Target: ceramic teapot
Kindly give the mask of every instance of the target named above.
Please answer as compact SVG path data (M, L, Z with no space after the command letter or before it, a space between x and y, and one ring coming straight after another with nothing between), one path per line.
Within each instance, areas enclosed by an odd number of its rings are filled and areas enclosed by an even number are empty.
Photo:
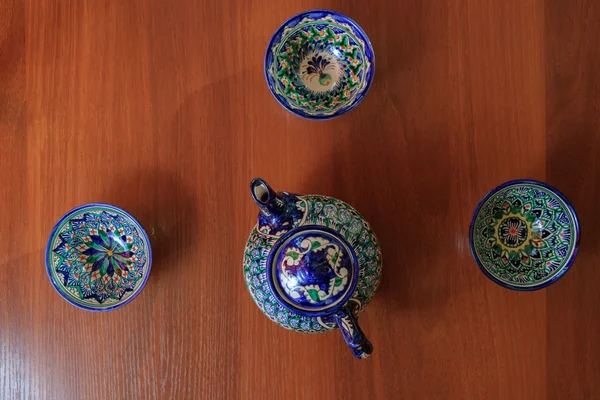
M357 324L358 316L372 299L380 281L382 265L379 244L369 224L353 207L341 201L327 196L313 195L302 196L284 192L275 192L263 179L254 179L251 184L251 196L260 208L258 220L249 237L244 254L244 277L252 297L263 313L282 327L298 332L319 333L339 328L346 342L356 357L365 359L372 351L372 346Z

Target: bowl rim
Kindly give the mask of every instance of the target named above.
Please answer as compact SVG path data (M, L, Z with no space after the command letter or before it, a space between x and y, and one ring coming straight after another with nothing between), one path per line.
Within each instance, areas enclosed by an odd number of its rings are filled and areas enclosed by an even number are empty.
M369 38L365 31L354 20L347 16L338 12L327 9L311 9L294 15L283 22L275 31L272 35L269 41L264 55L263 72L270 93L283 108L295 115L308 120L318 120L323 121L333 119L341 116L352 110L362 102L370 90L375 77L376 67L376 59L374 50ZM283 32L290 22L298 18L299 22L304 18L314 13L325 13L342 20L350 25L362 35L365 41L365 47L371 50L371 58L369 61L371 64L371 75L363 92L355 100L353 104L346 108L331 115L323 116L317 116L309 115L288 105L276 95L269 81L268 72L270 67L268 64L268 57L276 37Z
M554 283L564 275L568 271L575 260L579 250L580 240L580 227L577 215L571 203L559 190L547 183L533 179L514 179L506 182L489 191L478 204L471 219L469 231L469 241L471 254L479 268L487 277L495 283L508 289L527 292L542 289ZM485 268L476 254L474 243L473 234L475 221L482 206L495 194L506 187L513 186L520 184L530 184L539 186L551 192L562 200L573 217L573 222L575 229L575 242L573 251L569 259L557 274L549 280L540 284L525 287L513 285L500 280L494 276Z
M332 315L348 304L355 292L359 277L360 266L355 252L353 248L343 235L335 230L325 226L312 224L308 225L303 225L293 229L278 238L276 242L271 249L267 258L266 265L266 273L267 283L273 296L280 305L289 311L296 314L307 317L320 317ZM273 265L275 256L280 247L291 237L305 231L321 231L332 236L346 246L350 250L350 254L353 264L353 278L347 291L337 305L320 311L310 311L299 309L295 307L284 299L282 297L276 289L273 274Z
M53 227L48 238L45 251L45 257L46 272L51 283L56 292L65 300L74 306L80 309L93 312L102 312L111 311L124 306L129 303L141 293L147 282L151 271L152 261L152 254L151 243L145 230L138 220L125 210L111 204L95 202L81 205L74 208L63 215ZM128 298L124 301L105 308L92 308L76 302L70 298L66 297L53 278L51 270L50 253L52 240L55 236L57 229L61 226L64 221L82 210L94 207L99 207L117 211L129 218L132 222L140 228L141 233L147 244L147 270L142 282L136 291Z

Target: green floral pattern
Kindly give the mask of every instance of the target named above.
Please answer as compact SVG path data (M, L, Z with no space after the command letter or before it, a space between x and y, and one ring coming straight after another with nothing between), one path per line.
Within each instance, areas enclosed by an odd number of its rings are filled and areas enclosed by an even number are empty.
M328 227L339 232L354 249L359 265L359 277L355 292L350 300L355 314L360 313L372 299L380 281L382 268L381 253L378 242L369 224L354 208L344 202L325 196L308 195L310 196L300 196L296 206L304 212L301 225L318 225ZM273 296L268 285L266 273L267 267L267 258L272 248L283 233L275 235L260 232L257 225L251 233L246 246L244 256L244 275L247 286L254 300L261 310L272 320L281 326L298 332L317 333L337 328L335 323L325 317L319 318L307 317L296 314L281 306Z
M353 103L368 84L367 74L372 65L365 53L365 42L358 37L351 26L337 21L331 16L317 19L305 18L295 26L286 28L280 41L272 47L273 62L268 71L275 81L275 93L286 99L289 106L310 115L331 115Z
M80 211L70 215L57 226L49 242L47 257L48 272L53 283L61 295L74 304L85 309L98 310L109 309L125 302L136 295L143 288L144 278L149 274L150 262L148 257L150 251L146 236L141 227L128 216L111 206L95 205L84 208Z
M500 190L489 197L481 207L474 219L472 233L473 253L478 262L490 275L501 283L514 288L526 288L541 285L553 279L570 263L577 246L577 233L576 218L562 199L547 188L529 183L517 183Z

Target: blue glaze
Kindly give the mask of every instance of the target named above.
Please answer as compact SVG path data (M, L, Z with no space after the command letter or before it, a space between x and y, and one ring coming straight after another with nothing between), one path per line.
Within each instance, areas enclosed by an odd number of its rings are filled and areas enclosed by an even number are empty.
M338 327L355 357L366 358L372 351L372 346L360 329L357 322L358 315L371 299L379 283L381 271L381 255L377 240L367 222L350 206L338 200L325 196L312 195L304 196L274 191L263 179L254 179L250 186L251 196L260 209L257 223L249 237L244 256L244 276L249 290L257 305L271 320L288 329L300 332L324 332Z
M373 347L360 328L350 308L351 307L343 307L334 314L333 316L341 331L345 341L352 351L354 356L358 358L366 358L372 353Z
M478 266L485 276L498 285L508 289L519 291L532 291L542 289L554 283L564 275L570 268L575 260L579 250L580 234L580 229L577 215L572 205L562 193L552 186L546 183L537 180L529 179L519 179L509 181L500 185L487 193L485 197L478 203L470 223L469 235L470 247L471 253ZM520 185L521 184L527 184L540 186L559 198L563 201L568 210L572 215L575 228L575 248L569 260L552 279L537 285L525 287L507 284L490 273L480 260L476 253L474 239L474 228L477 217L481 209L491 197L508 187ZM534 191L534 196L541 195L541 192Z
M125 211L115 206L101 203L90 203L72 209L61 218L53 228L48 239L45 252L46 271L53 287L61 297L74 306L87 311L98 312L110 311L122 307L132 301L143 289L149 277L152 263L152 253L149 239L143 228L135 218ZM88 236L92 245L76 254L83 256L90 257L98 256L97 261L90 265L90 273L98 272L103 264L107 276L113 277L117 269L123 271L127 270L127 266L122 263L123 258L128 259L137 254L144 258L131 264L137 265L142 275L135 284L129 285L123 283L124 277L120 276L122 288L127 292L119 295L121 300L112 305L102 306L104 299L92 290L100 284L100 279L90 282L91 287L89 293L83 293L82 299L77 299L67 292L67 287L73 284L75 279L65 265L53 265L53 254L62 255L67 255L68 246L73 247L77 244L82 244L78 236L67 236L57 231L67 224L74 228L73 234L87 235L90 229L99 230L101 226L107 226L111 225L111 219L122 228L123 232L114 232L106 231L106 236L102 237L92 234ZM125 241L129 235L135 235L134 244L142 247L135 254ZM82 218L75 218L90 209L97 213L99 208L103 210L96 218L84 213ZM120 258L108 256L107 252L113 253ZM97 304L90 304L93 299Z
M375 58L372 46L366 34L358 24L348 17L342 14L329 10L312 10L295 15L283 23L278 29L272 37L267 47L264 60L264 73L267 84L271 93L280 105L292 113L306 119L317 120L326 120L338 117L354 109L364 98L370 89L375 76ZM297 107L291 107L289 98L283 95L276 90L276 80L269 71L276 60L273 53L273 47L281 42L284 32L288 28L297 26L301 21L307 18L314 20L321 19L330 16L338 23L345 24L351 28L354 35L364 43L364 55L370 66L366 72L365 80L366 84L354 98L349 103L338 109L333 114L319 113L309 113ZM339 49L326 49L322 47L307 49L304 51L309 52L313 50L324 50L329 53L334 54L339 54ZM326 65L318 57L313 59L313 63L307 69L307 71L313 71L316 65ZM344 32L334 29L334 33L339 33ZM301 84L299 80L295 80L294 84ZM300 70L296 72L300 75ZM319 63L315 62L319 59Z
M275 192L264 180L257 178L251 182L251 193L254 200L260 207L262 212L259 215L258 222L261 227L268 230L270 234L276 234L286 232L291 228L297 226L302 219L303 211L297 208L296 204L299 200L297 196L292 194ZM258 189L263 189L264 198L259 198L257 192Z
M289 232L280 239L269 255L267 262L267 278L271 291L281 305L300 315L315 317L335 314L350 298L356 286L358 278L358 262L350 245L335 231L327 227L312 225L305 225ZM305 254L298 260L296 265L288 265L285 261L286 255L298 251ZM312 240L314 244L319 240L329 242L318 247L303 246L303 242ZM330 251L339 255L339 264L335 269L331 264L338 264L333 260L327 260ZM310 296L311 293L319 298L318 292L331 295L317 300ZM341 282L335 287L336 278ZM288 270L283 273L282 268ZM305 289L312 286L314 289Z
M360 328L348 302L356 287L358 280L358 261L352 247L334 230L326 227L314 225L305 225L289 232L280 239L269 255L267 262L267 279L271 292L280 305L297 314L309 317L321 317L325 320L331 320L337 324L345 341L357 358L366 358L372 353L373 347ZM306 253L300 258L290 258L290 253ZM344 278L337 288L341 289L336 293L335 282L341 276ZM322 300L313 292L320 292L326 295L333 294ZM306 293L312 290L315 299Z

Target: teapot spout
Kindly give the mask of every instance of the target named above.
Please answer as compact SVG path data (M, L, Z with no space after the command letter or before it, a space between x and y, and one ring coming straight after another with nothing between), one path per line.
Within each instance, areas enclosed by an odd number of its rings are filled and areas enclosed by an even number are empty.
M256 178L252 180L250 187L252 197L255 202L260 208L262 214L266 217L276 216L280 210L282 203L283 203L280 195L270 187L268 183L262 179Z
M255 178L250 185L251 194L252 198L260 208L258 219L258 225L260 232L274 236L279 236L293 228L298 226L303 219L306 208L303 202L296 195L285 192L275 192L263 179Z

